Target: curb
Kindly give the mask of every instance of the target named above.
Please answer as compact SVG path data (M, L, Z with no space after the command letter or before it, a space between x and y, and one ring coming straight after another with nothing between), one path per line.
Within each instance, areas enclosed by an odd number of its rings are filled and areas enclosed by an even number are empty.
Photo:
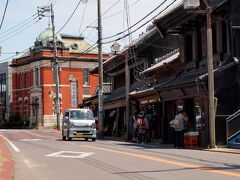
M225 149L227 150L213 149L203 149L204 151L213 152L225 153L234 154L240 154L240 149L239 152L236 150L230 151L232 150Z
M9 180L13 180L14 178L14 165L15 163L12 155L10 150L9 149L6 144L6 142L1 136L0 139L0 179Z
M194 150L203 151L214 152L223 153L236 154L240 154L240 149L239 151L234 149L222 149L222 151L220 147L220 149L216 148L217 149L212 149L196 148L185 148L183 149L190 150ZM126 141L116 138L107 137L102 140L110 140L115 141L126 142L136 144L140 146L147 147L161 147L161 144L157 143L156 144L154 143L149 143L139 144L131 142ZM175 148L170 146L168 147L163 147L165 148L169 148L173 149Z

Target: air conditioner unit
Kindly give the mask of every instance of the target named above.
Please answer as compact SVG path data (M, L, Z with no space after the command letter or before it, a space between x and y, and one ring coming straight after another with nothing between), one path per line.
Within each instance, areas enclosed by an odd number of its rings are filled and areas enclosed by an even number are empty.
M184 3L184 9L194 9L199 7L200 5L200 0L185 0Z

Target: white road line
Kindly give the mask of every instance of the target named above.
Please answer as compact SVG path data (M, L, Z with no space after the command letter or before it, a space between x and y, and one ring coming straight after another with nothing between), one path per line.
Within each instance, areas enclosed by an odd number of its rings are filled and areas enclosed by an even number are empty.
M45 156L52 157L57 157L72 158L76 158L81 159L85 158L94 154L94 152L82 152L66 151L58 151L60 152L56 152L51 154L49 154Z
M45 138L47 137L31 132L25 132L27 133L38 137Z
M20 152L19 148L18 148L8 139L2 135L0 135L0 136L6 140L16 152Z
M22 139L19 141L31 141L29 142L36 141L40 141L42 139Z

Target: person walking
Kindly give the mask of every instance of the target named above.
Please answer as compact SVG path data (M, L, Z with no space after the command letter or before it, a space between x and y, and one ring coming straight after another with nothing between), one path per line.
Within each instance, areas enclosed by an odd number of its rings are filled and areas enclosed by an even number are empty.
M186 126L188 119L185 111L184 110L180 110L176 115L174 119L170 122L170 126L174 128L175 134L175 147L178 148L183 148L184 146L184 134Z

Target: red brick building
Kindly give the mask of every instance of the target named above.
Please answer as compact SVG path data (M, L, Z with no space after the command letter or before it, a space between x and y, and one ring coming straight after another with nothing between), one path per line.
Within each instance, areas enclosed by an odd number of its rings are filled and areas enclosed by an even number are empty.
M13 59L11 66L13 69L12 75L13 91L13 112L30 119L30 126L52 126L56 124L56 119L54 107L55 88L54 79L54 72L52 66L53 54L52 49L53 43L51 27L44 30L37 38L34 46L29 49L29 51L22 56L16 59ZM93 48L86 42L85 42L83 37L79 37L66 35L57 35L58 59L59 69L60 99L61 113L63 113L64 109L71 108L77 108L84 98L90 97L93 95L98 83L98 75L89 73L90 70L98 65L98 60L97 49ZM107 58L106 54L103 58Z

